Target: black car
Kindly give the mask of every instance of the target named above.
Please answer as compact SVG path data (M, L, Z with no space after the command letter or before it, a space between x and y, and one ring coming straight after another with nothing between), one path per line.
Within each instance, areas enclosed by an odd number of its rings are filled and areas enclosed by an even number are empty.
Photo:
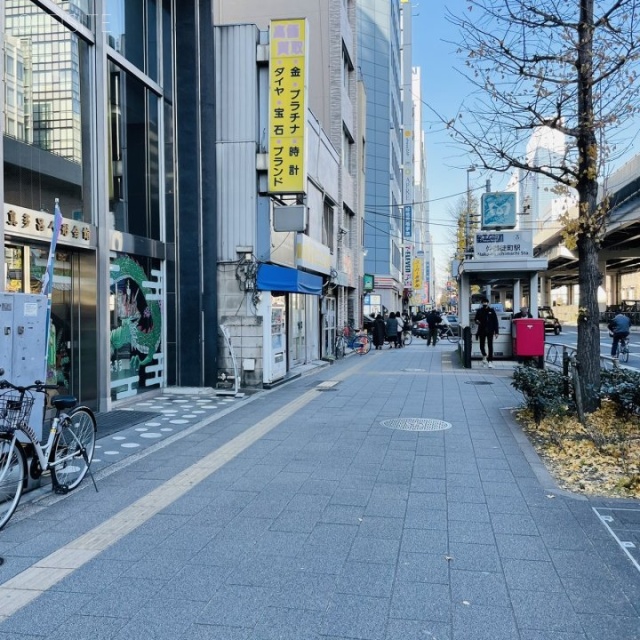
M538 308L538 317L544 319L545 332L552 332L557 336L562 330L562 326L559 320L554 316L552 308L548 306L543 306Z

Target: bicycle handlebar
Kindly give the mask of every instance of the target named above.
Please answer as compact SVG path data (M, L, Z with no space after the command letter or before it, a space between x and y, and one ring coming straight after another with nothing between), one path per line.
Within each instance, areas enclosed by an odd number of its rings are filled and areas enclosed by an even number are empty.
M12 389L21 393L34 390L43 393L47 390L58 390L61 386L57 384L46 384L41 381L37 380L33 384L24 386L16 385L3 378L0 382L0 389ZM0 369L0 376L5 371Z

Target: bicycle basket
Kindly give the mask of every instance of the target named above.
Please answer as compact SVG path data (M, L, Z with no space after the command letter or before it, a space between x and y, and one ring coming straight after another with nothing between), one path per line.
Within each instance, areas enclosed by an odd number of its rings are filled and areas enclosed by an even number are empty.
M4 392L0 396L0 431L7 431L16 429L21 424L28 421L34 401L34 397L27 391L23 396L20 392L13 390Z

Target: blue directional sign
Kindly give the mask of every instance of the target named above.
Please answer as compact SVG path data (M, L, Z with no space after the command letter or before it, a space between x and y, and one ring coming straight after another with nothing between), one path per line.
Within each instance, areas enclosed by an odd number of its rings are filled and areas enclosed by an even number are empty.
M412 238L412 206L408 205L404 205L404 238Z
M516 194L513 192L494 192L483 194L481 200L481 229L513 229L516 225Z

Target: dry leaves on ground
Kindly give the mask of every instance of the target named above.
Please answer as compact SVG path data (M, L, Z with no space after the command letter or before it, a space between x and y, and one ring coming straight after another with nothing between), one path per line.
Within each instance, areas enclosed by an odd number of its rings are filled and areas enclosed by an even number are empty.
M591 495L633 498L640 498L640 419L636 416L625 418L617 417L613 403L605 402L600 409L587 417L587 424L583 427L576 417L550 417L543 419L539 425L535 424L531 412L525 409L518 411L518 418L533 445L560 486L575 492Z

